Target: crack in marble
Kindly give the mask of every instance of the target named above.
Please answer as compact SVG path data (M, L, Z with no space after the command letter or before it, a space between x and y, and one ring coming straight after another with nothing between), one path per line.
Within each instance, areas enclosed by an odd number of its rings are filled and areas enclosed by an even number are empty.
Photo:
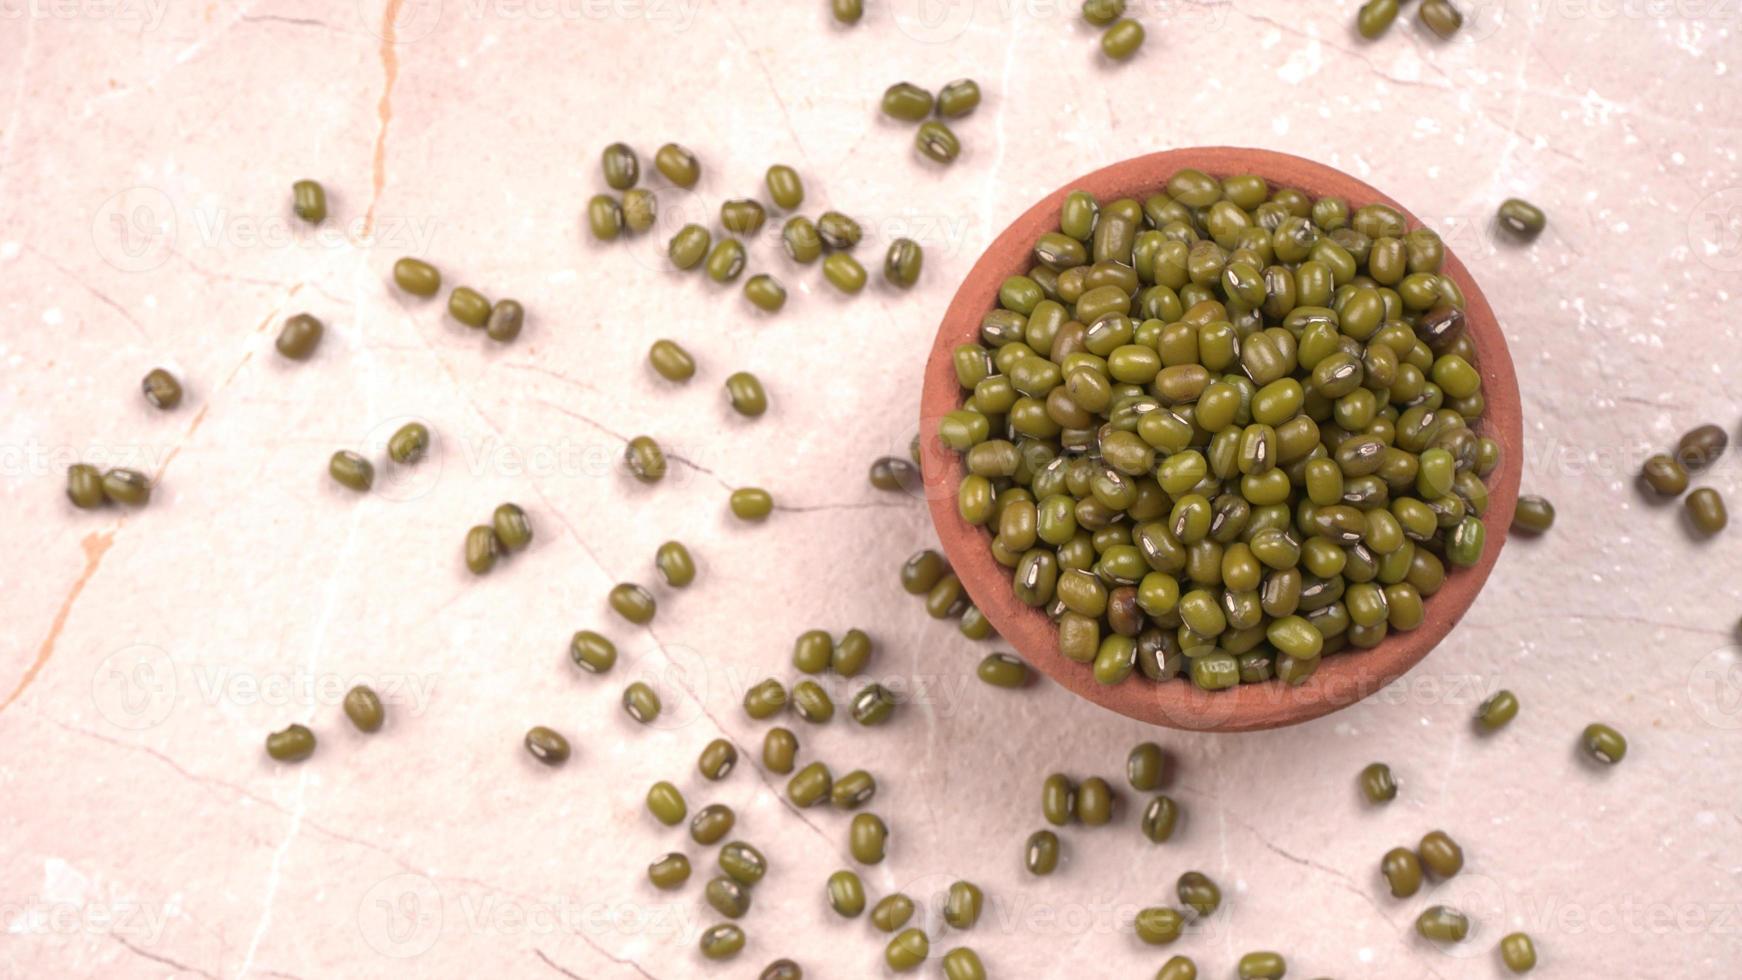
M743 36L730 16L713 1L709 0L710 4L725 23L743 50L748 54L757 70L762 76L770 93L779 107L786 129L802 159L810 168L815 169L814 161L810 159L804 140L800 138L788 106L775 84L774 77L761 57Z
M589 937L581 936L581 938L601 954L616 963L632 968L639 974L649 980L660 980L633 960L616 957L594 944ZM541 949L534 949L535 954L545 965L566 977L576 980L589 980L555 962Z
M0 135L0 192L4 191L14 168L11 165L10 155L26 101L25 97L28 80L32 69L36 30L36 16L26 16L26 35L20 49L20 68L14 88L13 104L3 131Z
M114 538L125 518L121 518L109 531L89 533L81 542L86 558L85 569L74 582L64 598L47 635L38 647L37 655L4 702L0 702L0 712L6 711L29 688L55 651L58 639L65 626L74 605L99 568L103 558L113 544Z
M139 946L114 930L100 932L135 955L145 959L189 973L197 974L212 980L218 980L217 976L209 971L180 962L167 956L154 953Z
M1321 44L1361 63L1376 77L1402 87L1416 87L1438 92L1451 93L1457 90L1455 80L1430 59L1422 58L1421 63L1447 82L1445 85L1437 85L1418 79L1407 79L1384 71L1359 49L1336 43L1321 36L1309 33L1268 16L1234 9L1235 13L1248 19L1271 26L1287 35Z
M150 334L144 325L123 305L87 281L74 270L28 243L23 243L22 250L34 256L76 284L88 294L112 310L132 326L146 340L150 340Z
M373 233L376 209L384 189L386 180L386 141L393 116L392 97L399 71L395 21L405 0L388 0L384 9L379 52L384 78L383 90L377 105L379 124L372 159L372 195L366 210L362 234L366 237Z
M306 18L272 14L252 15L245 14L238 19L243 22L260 24L267 23L277 23L295 26L320 28L337 33L345 33L334 25L326 21L314 18Z

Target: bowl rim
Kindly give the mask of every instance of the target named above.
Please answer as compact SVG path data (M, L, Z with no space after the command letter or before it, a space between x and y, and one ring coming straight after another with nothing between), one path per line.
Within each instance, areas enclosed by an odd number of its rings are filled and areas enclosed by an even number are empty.
M937 441L939 422L965 400L954 373L952 348L977 339L980 317L997 306L997 290L1006 277L1027 272L1032 241L1055 228L1059 207L1069 192L1083 189L1102 201L1158 194L1174 172L1190 167L1220 178L1238 174L1259 174L1275 188L1297 188L1312 197L1342 196L1352 209L1377 202L1399 210L1412 228L1424 225L1414 213L1370 184L1334 168L1290 154L1255 148L1212 146L1165 150L1125 160L1070 180L1023 212L983 251L946 309L925 368L919 429L925 494L944 555L970 598L998 635L1032 666L1084 699L1134 719L1171 728L1200 731L1253 731L1302 723L1354 704L1395 681L1424 659L1463 617L1489 577L1508 536L1522 469L1522 412L1514 366L1494 312L1469 271L1448 245L1442 269L1465 293L1466 330L1476 350L1486 403L1480 433L1499 442L1502 458L1490 476L1486 539L1481 559L1469 568L1448 570L1445 584L1425 601L1425 621L1414 631L1390 634L1376 647L1329 655L1306 681L1293 687L1276 680L1212 693L1185 681L1153 682L1138 678L1107 687L1094 680L1090 666L1067 659L1057 650L1056 629L1042 611L1019 602L1011 589L1009 571L992 559L989 531L966 522L957 512L955 489L964 473L963 458Z

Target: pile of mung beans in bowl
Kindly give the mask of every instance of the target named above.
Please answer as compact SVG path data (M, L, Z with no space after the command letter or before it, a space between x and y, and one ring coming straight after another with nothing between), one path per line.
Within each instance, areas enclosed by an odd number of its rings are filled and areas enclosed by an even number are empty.
M1217 147L1166 151L1117 163L1065 185L1019 217L979 259L945 314L925 372L919 442L928 501L950 570L996 631L1034 667L1084 698L1133 718L1181 729L1237 731L1278 727L1322 716L1377 692L1423 659L1468 609L1495 563L1513 517L1523 453L1517 380L1497 320L1472 278L1435 232L1377 189L1325 165L1272 151Z

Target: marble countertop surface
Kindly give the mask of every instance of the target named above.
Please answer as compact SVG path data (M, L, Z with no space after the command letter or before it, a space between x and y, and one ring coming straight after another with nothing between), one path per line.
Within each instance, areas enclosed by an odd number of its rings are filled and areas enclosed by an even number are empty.
M789 647L803 629L864 627L878 646L869 674L907 694L892 725L796 723L806 758L876 774L890 857L862 873L874 899L897 888L926 901L961 877L986 889L987 912L971 934L933 928L934 952L972 944L995 977L1146 977L1177 952L1221 980L1246 950L1286 952L1292 977L1500 979L1497 938L1519 928L1537 937L1543 979L1734 977L1742 958L1742 709L1737 533L1702 543L1632 483L1638 462L1698 422L1736 426L1742 219L1736 4L1491 0L1468 6L1464 33L1439 43L1407 14L1377 43L1353 35L1354 2L1132 0L1149 40L1133 62L1108 65L1073 3L1020 0L871 0L857 28L837 28L820 0L104 0L0 0L0 549L0 973L8 976L749 978L783 955L817 978L883 977L882 934L827 910L823 879L848 864L843 814L792 809L757 765L707 785L693 768L701 746L723 735L755 757L764 730L736 707L747 684L790 675ZM1013 694L978 683L972 668L997 643L968 641L897 587L895 567L934 540L922 501L866 485L869 460L903 452L915 429L921 364L954 285L1008 220L1072 176L1145 151L1200 144L1258 145L1324 160L1385 189L1438 228L1480 281L1505 325L1524 389L1527 491L1553 498L1560 518L1548 537L1513 540L1469 617L1421 667L1368 701L1298 729L1229 737L1147 730L1044 683ZM833 206L862 220L873 285L845 299L761 235L748 263L787 282L788 307L776 317L662 257L671 226L753 193L775 161L804 174L809 214ZM1113 827L1065 829L1061 871L1039 882L1020 866L1046 772L1120 777L1127 749L1147 738L1166 746L1183 826L1164 847L1143 842L1129 789ZM739 811L736 834L770 855L739 959L711 965L696 952L713 853L652 822L641 800L656 779ZM693 193L659 188L663 233L601 245L583 227L601 147L689 145L706 173ZM916 157L910 129L877 114L882 89L903 78L931 88L966 74L987 93L948 169ZM520 341L499 346L389 287L392 262L407 253L531 312ZM323 473L335 448L373 448L412 416L437 433L432 459L356 497ZM1193 868L1221 883L1225 907L1167 950L1142 946L1128 924ZM1377 859L1437 827L1463 842L1467 871L1406 901L1385 893ZM701 573L686 592L661 588L652 629L614 622L604 600L614 582L653 582L653 550L672 537L690 543ZM140 467L159 481L148 508L78 512L60 491L74 460ZM536 543L479 580L461 562L463 533L509 499L532 514ZM1477 920L1471 941L1442 951L1413 936L1412 920L1428 904L1457 905ZM901 293L875 275L887 241L904 235L927 249L921 285ZM279 322L300 311L329 324L314 359L293 365L271 349ZM617 465L625 440L644 432L673 454L666 480L642 487ZM1547 209L1550 230L1523 246L1493 228L1495 205L1516 194ZM1626 762L1600 772L1578 757L1578 732L1601 718L1630 736ZM580 628L608 631L622 654L609 676L581 675L565 653ZM358 681L384 694L391 721L372 738L349 729L338 701ZM261 738L293 721L315 728L321 749L301 766L269 762ZM755 422L733 416L719 390L736 369L764 378L773 408ZM654 338L678 338L700 362L692 384L663 383L644 363ZM1517 691L1524 710L1501 735L1476 737L1469 715L1498 686ZM289 214L289 184L304 176L325 182L332 216L315 232ZM565 731L576 754L562 769L541 768L519 746L533 723ZM730 487L766 485L780 506L765 525L741 526L725 510ZM139 377L158 365L185 379L185 404L162 414L139 398ZM1354 776L1374 759L1390 762L1403 791L1381 810L1360 801ZM680 893L653 891L644 867L672 849L690 853L698 873ZM662 692L666 713L642 728L616 705L635 678ZM1700 482L1742 493L1736 452Z

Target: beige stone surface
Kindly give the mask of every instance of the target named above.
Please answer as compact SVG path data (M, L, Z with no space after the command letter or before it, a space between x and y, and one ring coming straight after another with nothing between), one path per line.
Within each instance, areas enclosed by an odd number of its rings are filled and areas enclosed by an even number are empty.
M1735 643L1737 538L1700 543L1631 485L1637 460L1698 421L1735 425L1742 197L1735 4L1486 0L1453 42L1435 43L1408 17L1372 45L1351 34L1355 2L1132 2L1150 37L1133 63L1107 66L1071 4L1024 0L868 0L864 24L838 30L818 0L362 0L245 2L0 0L0 522L0 801L0 975L27 977L750 977L783 954L821 978L883 976L880 934L826 910L823 879L848 863L842 814L793 811L749 762L717 786L694 774L696 752L722 733L755 755L763 733L736 706L746 684L778 675L801 629L865 627L877 637L874 675L915 695L887 728L793 725L809 758L874 772L894 843L866 885L928 898L960 876L986 888L988 913L970 935L934 931L934 955L967 942L999 977L1148 977L1175 951L1224 979L1245 950L1285 951L1292 976L1499 978L1496 939L1520 927L1537 936L1544 979L1742 976L1742 672ZM1013 695L973 680L983 653L897 588L894 567L932 540L922 503L867 487L868 461L903 449L914 428L921 359L954 283L1006 221L1072 175L1152 149L1210 143L1261 145L1330 161L1388 190L1441 228L1506 320L1527 406L1526 489L1555 499L1560 523L1544 540L1515 540L1463 626L1412 675L1368 702L1300 729L1232 738L1149 731L1042 685ZM780 160L805 175L810 215L834 206L864 221L873 271L889 238L908 234L928 249L922 285L843 298L763 236L749 264L786 280L792 300L778 317L662 260L672 224L759 190L763 168ZM1037 882L1019 864L1045 772L1119 776L1127 748L1148 737L1168 747L1185 824L1165 847L1142 842L1129 790L1114 827L1066 830L1064 867ZM738 835L771 856L738 961L708 965L694 951L713 852L653 823L640 801L658 778L740 811ZM701 155L706 175L693 195L660 183L662 233L601 246L580 222L603 145L621 138L643 152L677 139ZM915 158L910 129L878 117L877 96L897 79L934 87L964 74L980 79L987 102L958 128L966 150L948 170ZM408 252L532 313L519 343L497 346L387 285L393 259ZM407 416L430 422L435 456L358 498L323 475L334 449L374 448ZM1225 908L1167 951L1141 947L1127 923L1191 868L1222 883ZM1377 858L1437 826L1464 843L1468 871L1405 902L1384 894ZM613 622L603 602L613 582L653 580L653 549L671 537L689 542L702 570L689 591L662 589L653 630ZM146 510L76 512L60 492L72 460L131 461L160 480ZM481 581L461 564L462 535L505 499L529 509L538 540ZM670 477L643 488L614 465L625 439L645 431L675 454ZM1477 934L1454 952L1415 939L1410 922L1435 902L1471 912ZM1551 229L1527 248L1497 237L1489 217L1513 193L1546 207ZM565 657L569 634L590 626L616 637L623 659L608 677L581 675ZM316 357L291 365L271 350L278 322L301 310L330 324ZM386 695L392 720L373 738L349 730L337 702L361 678ZM1599 773L1576 755L1577 733L1599 718L1631 737L1626 763ZM739 368L766 379L774 408L754 423L733 416L718 389ZM269 763L262 736L295 720L317 729L321 750L300 767ZM676 337L701 363L695 382L673 388L645 368L648 343ZM1470 732L1472 708L1499 685L1523 699L1519 721L1490 739ZM741 527L725 511L728 487L767 485L782 506L765 526ZM542 722L569 734L576 758L547 771L520 750L521 733ZM324 180L333 215L318 234L290 218L290 182ZM1376 758L1392 764L1404 791L1382 811L1359 801L1354 775ZM139 377L161 364L185 379L187 403L164 415L138 397ZM689 852L698 873L681 893L655 893L643 868L670 849ZM659 686L667 715L642 729L616 707L634 677ZM1703 483L1742 493L1735 452Z

